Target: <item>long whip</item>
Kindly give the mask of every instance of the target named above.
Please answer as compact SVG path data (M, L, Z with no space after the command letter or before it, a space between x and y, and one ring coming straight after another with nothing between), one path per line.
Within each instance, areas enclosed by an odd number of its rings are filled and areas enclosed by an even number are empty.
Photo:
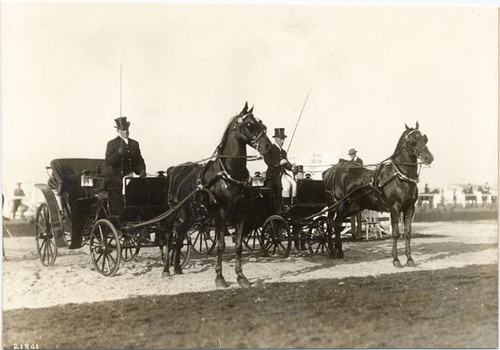
M305 100L300 113L297 121L292 135L287 149L286 152L288 153L289 150L295 134L299 123L303 113L305 107L308 100L310 94L312 90L312 88L311 88L308 93Z

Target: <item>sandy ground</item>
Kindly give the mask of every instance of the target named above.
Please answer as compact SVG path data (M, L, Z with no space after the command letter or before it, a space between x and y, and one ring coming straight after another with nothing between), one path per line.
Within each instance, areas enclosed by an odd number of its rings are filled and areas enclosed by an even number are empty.
M3 262L3 310L26 308L41 308L72 303L88 303L131 298L141 296L162 296L215 290L215 256L193 256L181 275L175 275L169 278L161 278L162 269L158 248L142 249L136 261L124 263L114 278L104 277L94 271L87 248L73 251L61 248L54 267L43 267L36 256L34 237L30 237L4 238L6 258ZM399 273L430 271L449 268L461 268L472 265L498 264L498 221L481 221L477 222L419 223L414 224L414 238L412 242L413 256L417 264L416 268L395 269L392 265L391 251L392 239L368 241L347 241L344 245L345 260L329 260L324 256L304 256L294 253L288 259L265 258L256 253L245 252L243 271L253 286L282 282L288 283L322 279L340 279L350 277L370 277ZM231 290L239 288L234 271L234 249L230 238L228 238L227 253L224 258L223 271ZM401 261L405 264L404 242L400 239L399 248Z

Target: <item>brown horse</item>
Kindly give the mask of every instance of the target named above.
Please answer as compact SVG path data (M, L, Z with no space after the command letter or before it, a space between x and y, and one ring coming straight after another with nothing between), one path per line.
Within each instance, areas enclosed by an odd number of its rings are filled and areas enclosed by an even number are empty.
M420 159L422 163L428 165L432 163L433 156L426 145L428 140L426 136L419 129L418 121L415 128L406 127L398 142L393 154L373 170L347 162L334 165L323 173L323 181L325 190L328 194L328 205L336 211L329 211L328 230L328 244L331 258L343 258L342 244L340 235L343 229L342 224L344 219L366 209L386 212L390 212L393 242L392 256L394 266L402 267L398 257L397 248L397 241L400 236L398 223L401 212L403 213L406 244L405 252L408 266L415 266L410 250L411 226L415 209L415 203L418 197L418 191L417 187ZM335 233L335 246L333 246L332 231L332 220Z
M272 145L266 134L266 126L253 115L253 106L250 110L246 103L243 110L237 115L231 119L214 154L214 158L205 165L194 163L188 163L168 169L167 178L169 186L169 201L172 206L180 207L173 219L169 218L167 226L167 253L173 241L173 231L176 236L175 242L183 242L189 228L201 218L214 220L216 229L217 240L216 287L224 287L228 286L222 274L222 256L225 249L225 242L224 237L228 224L234 225L235 233L236 257L235 269L238 282L243 288L251 286L242 272L241 256L242 252L242 236L250 231L251 224L247 218L251 214L244 209L248 207L246 192L250 183L250 177L247 167L247 144L256 149L262 156L270 151ZM181 245L177 244L174 248L173 264L175 273L182 273L180 265L180 253ZM170 259L167 254L164 267L164 276L170 275L169 269Z

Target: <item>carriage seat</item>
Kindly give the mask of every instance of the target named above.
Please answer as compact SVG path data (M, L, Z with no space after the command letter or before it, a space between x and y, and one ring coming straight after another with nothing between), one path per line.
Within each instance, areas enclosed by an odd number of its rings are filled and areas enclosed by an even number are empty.
M55 159L50 162L50 167L52 170L52 176L49 178L48 183L49 187L57 191L58 196L68 194L71 200L86 196L85 188L82 188L80 184L80 178L82 171L89 170L93 176L99 177L103 178L108 169L104 159L68 158L61 159Z
M166 177L159 176L157 177L133 178L127 179L125 190L125 214L128 221L139 221L148 220L157 216L168 210L169 207L167 199L168 193L168 183Z

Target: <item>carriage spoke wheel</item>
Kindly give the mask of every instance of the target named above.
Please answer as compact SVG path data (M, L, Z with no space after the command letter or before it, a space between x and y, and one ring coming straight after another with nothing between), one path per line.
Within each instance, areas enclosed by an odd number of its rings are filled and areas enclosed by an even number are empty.
M309 236L307 242L310 253L315 254L320 254L329 253L328 243L327 228L327 218L321 217L314 220L310 228L309 232Z
M201 254L210 254L214 250L216 243L216 234L214 228L204 224L200 224L195 226L193 230L188 233L191 238L192 248L194 252Z
M53 223L47 203L42 203L37 210L35 220L35 236L37 251L41 263L45 266L52 266L56 260L57 254L57 247L53 230Z
M140 250L140 242L134 237L124 233L120 232L119 235L121 258L122 261L127 262L132 260L136 258Z
M289 255L292 243L292 237L288 223L280 215L273 215L264 222L262 229L261 239L262 249L265 256L269 256L285 258Z
M250 250L253 251L257 251L261 250L262 245L261 244L262 228L258 227L258 228L253 229L247 236L243 238L243 242L246 247Z
M90 253L93 264L96 270L104 276L114 276L118 270L121 258L121 250L118 232L110 221L106 219L101 219L95 223L92 229L90 239Z
M182 241L182 246L180 252L180 268L184 268L189 260L191 254L192 244L190 237L187 234L186 236L183 242ZM173 265L174 259L174 250L176 247L177 241L177 237L175 237L174 240L175 241L170 247L169 257L170 261L170 266L175 266ZM165 254L163 257L165 258Z

